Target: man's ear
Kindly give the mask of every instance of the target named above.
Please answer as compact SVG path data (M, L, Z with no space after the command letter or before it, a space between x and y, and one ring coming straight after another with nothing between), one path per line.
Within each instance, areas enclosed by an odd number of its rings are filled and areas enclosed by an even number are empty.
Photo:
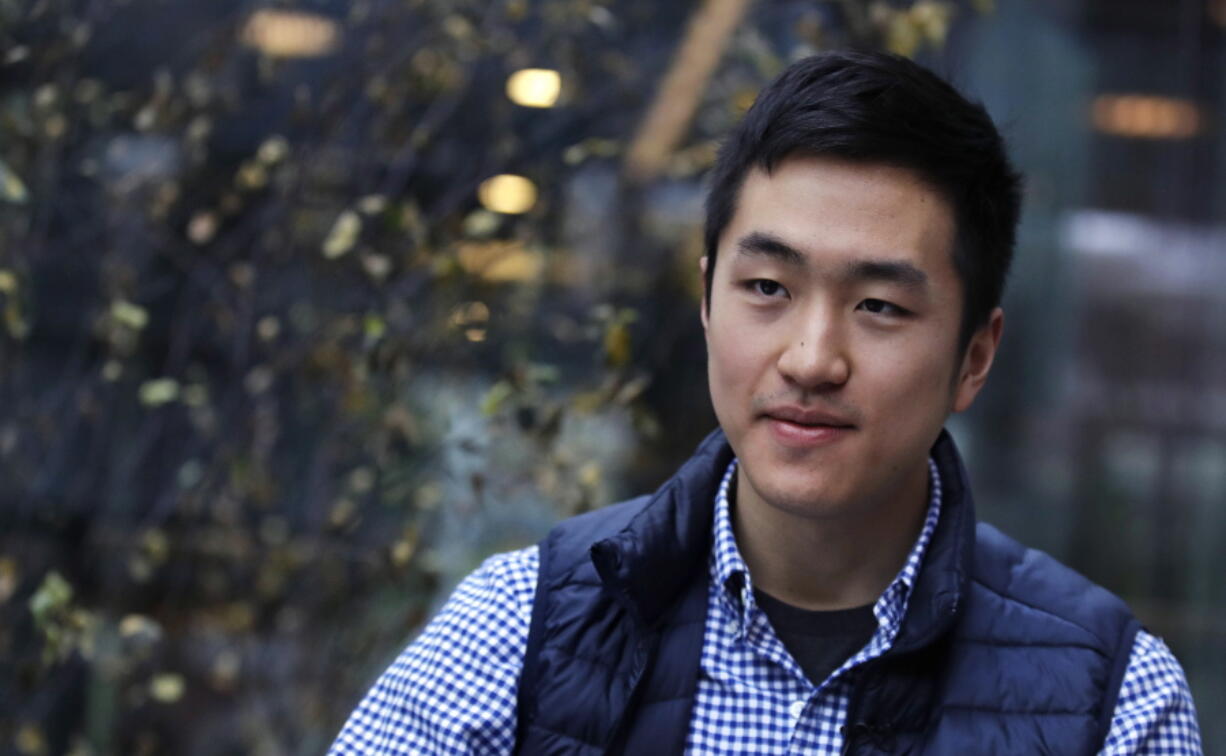
M986 381L1002 336L1004 316L1002 308L996 307L990 315L988 322L978 328L972 336L961 361L954 398L953 411L961 412L969 408Z
M706 273L708 265L708 254L703 254L699 259L700 283L703 293L700 306L700 315L703 328L704 328L704 334L708 326L709 312L709 304L708 299L709 293L706 286Z

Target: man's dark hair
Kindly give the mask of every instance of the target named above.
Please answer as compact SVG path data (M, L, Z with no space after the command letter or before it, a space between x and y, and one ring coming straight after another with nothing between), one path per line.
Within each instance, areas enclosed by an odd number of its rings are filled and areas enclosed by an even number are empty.
M964 297L959 350L964 350L971 336L999 303L1012 256L1020 209L1021 177L1011 166L1001 137L983 106L967 100L938 76L911 60L887 53L840 51L811 56L790 66L760 93L753 105L722 145L712 174L706 205L705 247L708 260L705 284L709 308L719 238L734 215L739 190L747 173L756 165L767 172L792 155L825 156L868 163L884 163L912 170L950 202L957 228L953 262L962 282Z

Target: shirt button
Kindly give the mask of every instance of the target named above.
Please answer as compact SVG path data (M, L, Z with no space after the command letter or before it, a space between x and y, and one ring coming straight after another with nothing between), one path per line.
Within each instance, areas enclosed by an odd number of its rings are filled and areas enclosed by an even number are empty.
M803 700L799 700L792 703L789 707L789 713L793 719L799 719L806 708L807 702Z

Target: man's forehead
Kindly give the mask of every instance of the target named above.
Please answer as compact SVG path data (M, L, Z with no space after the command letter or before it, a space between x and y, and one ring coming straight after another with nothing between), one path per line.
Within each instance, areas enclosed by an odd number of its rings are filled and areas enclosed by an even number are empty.
M786 159L769 172L757 167L749 173L719 247L735 257L771 257L780 263L798 266L827 261L839 266L849 258L871 262L905 262L930 276L952 271L956 229L952 210L945 198L909 169L881 163L859 163L839 159L802 156ZM909 283L921 282L921 276L911 274Z

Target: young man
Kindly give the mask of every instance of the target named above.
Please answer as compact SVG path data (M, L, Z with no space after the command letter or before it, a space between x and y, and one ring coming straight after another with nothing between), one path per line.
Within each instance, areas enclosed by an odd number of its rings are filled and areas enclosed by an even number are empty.
M1141 629L1122 601L1049 558L976 521L968 480L944 421L970 405L987 379L1002 332L1001 293L1011 255L1019 209L1019 181L987 113L912 61L882 54L833 53L795 63L766 89L720 152L708 201L702 318L708 346L710 391L720 427L658 492L561 523L539 547L493 557L463 582L442 610L369 692L334 744L332 753L700 754L891 753L982 754L1200 753L1194 709L1181 669L1162 641Z

